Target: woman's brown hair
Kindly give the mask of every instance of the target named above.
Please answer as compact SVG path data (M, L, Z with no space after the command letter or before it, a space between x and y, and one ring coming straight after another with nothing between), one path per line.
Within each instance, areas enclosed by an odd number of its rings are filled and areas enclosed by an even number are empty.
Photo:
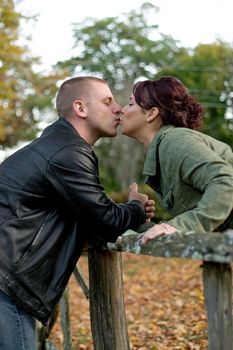
M191 95L188 92L185 86L177 78L170 76L166 76L156 80L147 80L136 83L133 88L133 92L136 103L144 109L148 110L156 106L158 109L164 125L173 125L177 127L184 127L192 129L199 129L202 125L202 121L204 110L203 106Z

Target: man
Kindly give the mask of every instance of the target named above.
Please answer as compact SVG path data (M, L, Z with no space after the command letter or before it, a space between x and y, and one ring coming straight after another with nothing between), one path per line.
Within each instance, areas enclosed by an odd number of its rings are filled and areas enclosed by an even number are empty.
M35 349L35 318L47 325L52 312L59 301L80 255L85 241L104 243L108 241L113 241L128 228L135 228L147 218L153 217L154 204L146 195L137 193L137 185L133 184L130 191L128 204L117 204L107 197L99 180L97 159L91 147L102 136L116 137L119 118L120 107L116 102L106 82L95 77L79 77L68 80L61 85L56 102L59 119L53 124L46 128L40 137L5 160L0 167L0 307L1 311L0 322L0 350Z

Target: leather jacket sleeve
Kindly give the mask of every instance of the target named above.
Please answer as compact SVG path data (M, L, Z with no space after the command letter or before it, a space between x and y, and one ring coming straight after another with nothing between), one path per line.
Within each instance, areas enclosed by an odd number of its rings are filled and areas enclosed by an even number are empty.
M98 161L92 149L82 147L75 145L64 148L58 152L49 160L45 176L48 183L59 196L62 203L64 203L65 208L70 210L72 215L77 216L77 221L81 220L90 235L94 237L108 241L115 241L118 236L125 232L128 228L132 229L138 227L141 223L145 222L145 213L143 205L138 201L132 201L125 204L117 204L110 199L106 194L102 185L100 184L98 170Z

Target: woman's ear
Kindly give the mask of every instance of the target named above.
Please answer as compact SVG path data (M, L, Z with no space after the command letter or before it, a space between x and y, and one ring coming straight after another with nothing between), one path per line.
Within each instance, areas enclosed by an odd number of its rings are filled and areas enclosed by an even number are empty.
M86 107L83 101L79 100L77 100L73 102L73 108L76 113L76 115L82 118L86 118L87 117L86 108Z
M159 109L157 107L153 107L149 112L148 117L147 115L147 120L148 122L152 122L159 114Z

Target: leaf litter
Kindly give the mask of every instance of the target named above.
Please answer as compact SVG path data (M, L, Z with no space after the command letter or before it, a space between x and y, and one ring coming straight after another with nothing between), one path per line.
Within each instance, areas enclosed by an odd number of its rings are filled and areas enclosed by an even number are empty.
M201 261L185 259L170 259L136 255L128 253L122 254L125 304L129 338L131 350L204 350L208 349L207 320L203 294ZM88 301L73 275L68 284L72 341L72 350L93 350ZM56 346L58 350L63 350L63 335L58 317L49 338ZM78 265L87 281L88 278L87 256L83 255L80 259Z

